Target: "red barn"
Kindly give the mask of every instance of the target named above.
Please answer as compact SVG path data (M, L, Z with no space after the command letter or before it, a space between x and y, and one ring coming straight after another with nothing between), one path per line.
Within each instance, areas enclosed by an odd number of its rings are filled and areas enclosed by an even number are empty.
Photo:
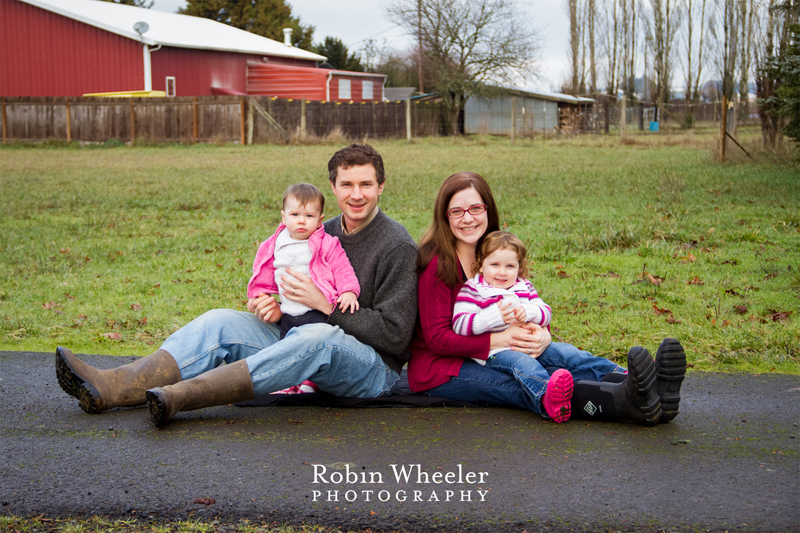
M361 100L369 91L360 80L368 78L374 82L371 99L381 100L384 76L317 69L325 57L210 20L93 0L0 0L0 96L78 96L89 93L133 91L164 91L170 96L194 96L216 94L264 94L293 98L308 98L301 71L319 72L321 77L336 77L334 94L315 92L314 100ZM254 66L299 67L296 78L284 75L273 89L261 83L257 92L250 93L248 73L257 70ZM350 80L351 98L339 99L338 79Z

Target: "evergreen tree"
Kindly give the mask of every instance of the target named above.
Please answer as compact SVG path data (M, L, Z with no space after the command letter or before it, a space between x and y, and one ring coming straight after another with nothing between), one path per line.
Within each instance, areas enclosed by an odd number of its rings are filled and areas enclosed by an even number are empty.
M764 42L763 59L759 59L756 79L759 109L765 146L773 148L779 143L781 133L800 143L800 0L787 0L770 6ZM789 118L789 123L784 125L785 118Z
M154 0L102 0L104 1L118 4L127 5L146 8L148 9L152 7L154 3Z
M774 113L789 118L789 123L783 128L783 133L796 142L800 142L800 24L789 25L790 43L784 56L776 58L768 67L774 77L781 81L775 96L771 99L774 106Z
M338 38L327 36L323 43L316 44L310 50L327 58L326 62L336 69L358 72L364 72L365 69L356 53L350 54L347 46Z
M291 6L284 0L187 0L187 7L179 9L177 13L211 19L259 35L278 41L283 42L283 28L292 28L292 44L302 49L309 49L312 45L314 27L302 24L298 17L292 16Z

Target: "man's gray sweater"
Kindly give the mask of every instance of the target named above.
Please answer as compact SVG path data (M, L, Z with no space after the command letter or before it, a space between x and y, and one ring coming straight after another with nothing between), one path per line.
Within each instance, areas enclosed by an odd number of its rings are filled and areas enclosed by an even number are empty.
M338 237L350 261L360 284L359 310L352 314L348 311L343 313L337 307L327 320L329 324L339 326L343 331L375 349L389 367L399 373L411 354L409 346L415 327L417 312L417 276L416 272L417 252L415 243L406 229L379 210L375 218L365 227L353 235L342 234L340 215L324 223L326 233Z

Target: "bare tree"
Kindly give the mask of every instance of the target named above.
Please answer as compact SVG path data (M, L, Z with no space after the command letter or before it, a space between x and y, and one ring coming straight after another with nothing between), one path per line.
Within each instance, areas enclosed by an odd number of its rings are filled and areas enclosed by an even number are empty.
M741 33L739 39L740 43L739 62L740 67L739 74L739 94L743 104L740 109L741 111L741 119L749 117L749 85L751 70L753 66L754 42L756 27L758 23L756 5L755 0L739 0L738 7Z
M699 103L700 93L700 82L705 64L704 49L704 41L707 25L707 19L706 12L707 0L684 0L686 28L684 33L685 43L685 62L683 61L686 100L694 104Z
M588 0L586 6L586 27L589 37L589 52L590 56L589 63L590 79L589 94L593 97L597 94L597 79L596 56L595 31L596 25L596 0Z
M566 0L566 6L570 23L570 46L569 53L571 61L571 93L577 96L579 93L579 81L581 68L579 67L580 59L580 46L582 33L578 18L579 4L580 0Z
M736 9L738 0L715 0L715 12L716 23L710 26L711 34L715 40L717 53L715 59L716 66L722 79L721 95L727 97L730 102L734 99L734 92L736 88L735 79L737 69L739 26L738 10Z
M539 47L536 32L517 11L512 0L393 0L386 9L389 18L402 27L422 45L422 53L426 66L433 72L432 89L439 92L451 116L452 132L457 132L459 114L466 100L472 95L483 94L491 83L512 83L519 75L529 73Z
M653 53L653 70L656 82L655 101L660 104L670 101L672 69L674 64L674 42L680 22L680 12L676 8L676 0L651 0L651 8L646 23L646 29L650 46Z
M606 60L605 78L606 88L606 94L616 96L617 88L619 42L620 38L620 34L619 21L621 20L620 9L620 0L601 0L603 12L603 50Z
M632 98L635 91L635 63L637 43L636 40L637 18L637 0L620 0L620 13L622 20L620 31L620 54L619 67L620 71L619 78L621 88L627 98Z

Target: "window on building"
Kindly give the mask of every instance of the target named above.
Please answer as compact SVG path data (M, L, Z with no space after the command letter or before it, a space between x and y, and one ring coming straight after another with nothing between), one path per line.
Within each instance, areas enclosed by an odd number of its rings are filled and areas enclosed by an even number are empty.
M339 80L338 98L341 100L351 100L351 80L343 79Z
M373 100L373 81L362 81L362 100L369 101Z
M166 89L166 97L176 97L176 81L175 77L171 76L167 76L165 85Z

